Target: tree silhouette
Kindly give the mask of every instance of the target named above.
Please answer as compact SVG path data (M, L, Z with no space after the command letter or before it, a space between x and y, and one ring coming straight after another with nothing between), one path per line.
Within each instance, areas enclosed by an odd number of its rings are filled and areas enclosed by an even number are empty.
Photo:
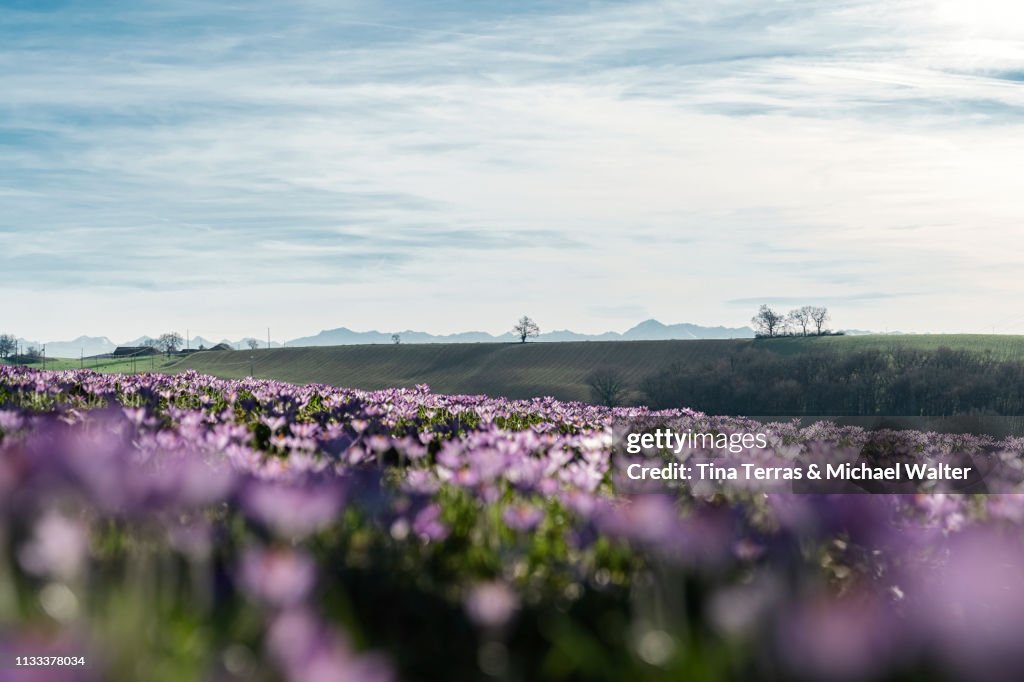
M516 324L512 330L519 336L521 343L525 343L529 337L537 337L540 332L539 326L529 317L524 315Z
M771 309L768 305L761 305L758 314L753 317L751 321L763 335L770 337L774 337L780 332L785 320L784 316Z

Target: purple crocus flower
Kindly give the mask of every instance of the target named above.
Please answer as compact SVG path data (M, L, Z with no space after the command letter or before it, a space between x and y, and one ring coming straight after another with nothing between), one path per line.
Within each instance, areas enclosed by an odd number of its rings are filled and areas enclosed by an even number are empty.
M906 574L903 584L907 591L916 632L932 642L937 652L964 674L972 674L988 680L1010 680L1006 673L1024 663L1024 653L1020 645L1020 633L1024 626L1024 551L1018 533L1006 534L995 528L979 527L960 533L941 545L944 556L937 565L919 562Z
M47 576L64 581L71 581L81 572L87 557L88 547L88 534L83 524L51 511L36 522L31 540L20 548L18 558L23 568L33 574Z
M255 599L276 608L287 608L299 605L310 593L316 580L316 568L312 559L306 554L290 549L249 549L242 555L239 571L239 581L246 594Z
M519 598L513 590L504 582L494 581L480 584L473 587L465 597L464 606L467 614L472 621L481 627L498 629L508 624L520 606Z
M544 512L533 505L527 504L515 504L505 508L502 515L503 520L510 528L521 531L529 531L535 528L541 521L544 517Z
M286 611L275 618L270 627L267 638L268 649L289 682L392 682L395 678L393 670L387 660L376 654L356 654L345 637L325 626L320 620L307 610L296 609Z
M436 504L429 504L417 513L412 525L413 531L420 537L425 540L432 541L440 541L445 539L448 535L450 531L447 525L441 521L441 517L442 511L440 506Z
M246 486L242 495L242 506L249 517L265 525L283 538L302 538L322 528L337 518L343 506L344 491L339 485L325 481L299 482L279 482L252 480Z
M878 600L869 594L830 598L819 597L787 608L782 617L783 622L778 631L782 653L792 670L811 679L832 680L859 680L869 678L892 663L902 649L892 613Z

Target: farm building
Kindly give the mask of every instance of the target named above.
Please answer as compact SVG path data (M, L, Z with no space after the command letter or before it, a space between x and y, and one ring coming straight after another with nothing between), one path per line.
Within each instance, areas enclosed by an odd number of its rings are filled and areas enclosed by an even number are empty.
M208 350L216 351L233 350L233 349L229 344L223 342L219 343Z

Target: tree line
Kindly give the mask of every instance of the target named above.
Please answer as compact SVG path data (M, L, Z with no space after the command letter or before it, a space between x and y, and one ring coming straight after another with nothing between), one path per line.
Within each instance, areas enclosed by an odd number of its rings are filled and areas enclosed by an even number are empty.
M688 407L714 414L775 415L895 416L1024 415L1024 362L995 359L991 354L944 348L932 351L901 348L842 352L826 350L784 355L753 346L728 355L697 362L677 363L643 380L639 387L641 402L653 408Z
M35 346L29 346L19 349L19 343L16 337L10 334L0 334L0 359L29 363L38 362L44 355L44 350ZM168 332L155 339L150 339L144 342L144 346L153 347L169 355L179 350L184 340L178 332Z
M41 359L44 354L43 350L35 346L22 347L16 337L10 334L0 334L0 359L24 362L35 362Z
M784 314L778 312L767 305L762 305L757 313L751 320L759 337L796 336L819 336L832 334L825 326L830 319L830 313L826 307L806 305Z

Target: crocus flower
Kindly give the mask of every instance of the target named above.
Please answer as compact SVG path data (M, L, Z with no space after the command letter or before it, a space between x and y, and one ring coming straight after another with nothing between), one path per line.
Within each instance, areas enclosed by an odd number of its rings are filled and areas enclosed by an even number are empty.
M466 596L464 603L467 614L473 622L482 627L491 628L500 628L507 624L519 608L519 599L515 592L503 582L495 581L479 584L473 587Z
M247 594L257 600L277 608L286 608L296 606L308 596L314 585L316 576L316 568L312 559L306 554L290 549L249 549L243 554L239 570L239 582Z

